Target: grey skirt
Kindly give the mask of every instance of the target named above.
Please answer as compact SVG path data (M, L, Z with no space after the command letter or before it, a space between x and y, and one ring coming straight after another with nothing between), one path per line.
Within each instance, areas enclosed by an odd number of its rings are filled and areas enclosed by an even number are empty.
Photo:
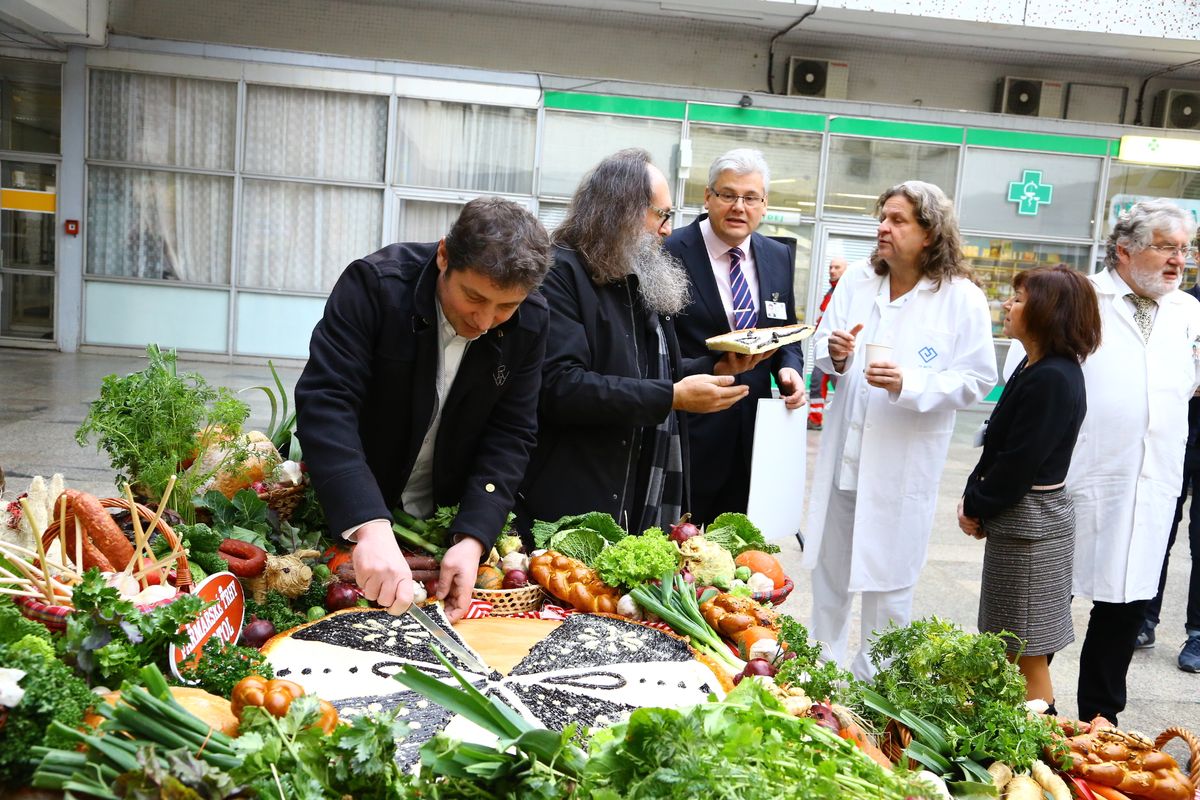
M1029 656L1056 653L1074 640L1071 610L1072 571L1075 518L1072 501L1064 488L1045 491L1031 490L1015 505L996 517L983 521L986 540L978 621L979 630L998 633L1006 630L1019 638L1020 642L1010 641L1007 650Z

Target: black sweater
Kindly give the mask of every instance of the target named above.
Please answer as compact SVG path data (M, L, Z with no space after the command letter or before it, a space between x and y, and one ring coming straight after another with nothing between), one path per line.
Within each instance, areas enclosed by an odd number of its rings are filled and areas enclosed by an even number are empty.
M1050 355L1029 366L1024 359L1008 382L990 418L979 463L969 478L964 495L964 514L970 518L988 519L1015 505L1034 485L1057 485L1066 477L1078 433L1086 412L1085 383L1080 365L1069 357Z

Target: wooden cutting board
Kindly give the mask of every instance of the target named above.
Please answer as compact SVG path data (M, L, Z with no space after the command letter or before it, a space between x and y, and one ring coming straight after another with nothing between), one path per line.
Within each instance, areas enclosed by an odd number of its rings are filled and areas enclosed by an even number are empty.
M561 621L524 618L500 617L488 617L481 619L461 621L453 626L455 631L478 653L488 665L505 675L529 653L530 649L560 625Z

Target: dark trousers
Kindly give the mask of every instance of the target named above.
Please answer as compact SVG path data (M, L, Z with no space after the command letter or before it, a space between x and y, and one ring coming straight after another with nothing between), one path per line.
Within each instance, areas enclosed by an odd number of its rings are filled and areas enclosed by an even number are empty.
M1161 572L1157 595L1148 604L1145 618L1147 623L1155 626L1159 623L1171 549L1175 542L1189 487L1192 491L1193 500L1190 506L1188 531L1190 551L1192 560L1190 574L1185 626L1188 634L1200 633L1200 462L1200 454L1189 453L1184 465L1183 486L1176 508Z
M1077 695L1079 719L1089 721L1099 714L1116 725L1118 714L1124 710L1126 703L1126 678L1134 650L1135 640L1145 617L1147 599L1126 603L1094 602L1081 652Z

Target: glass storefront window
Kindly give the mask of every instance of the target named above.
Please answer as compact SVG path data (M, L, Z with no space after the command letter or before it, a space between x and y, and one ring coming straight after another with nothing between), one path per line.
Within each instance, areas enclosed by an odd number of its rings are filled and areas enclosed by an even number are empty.
M236 115L236 84L226 82L100 70L91 70L88 110L89 158L161 166L172 166L231 171L234 166ZM283 130L276 120L275 135Z
M1170 200L1191 213L1200 221L1200 171L1194 171L1125 164L1114 160L1110 166L1106 198L1103 235L1108 236L1119 215L1134 203L1141 200L1159 198Z
M0 150L21 151L56 154L60 152L61 116L61 66L56 63L0 58Z
M963 228L1001 232L1017 235L1091 239L1103 158L1064 155L1039 152L968 148L963 170L960 223Z
M542 150L540 195L571 197L584 174L604 158L624 148L639 147L648 151L654 164L662 170L672 185L677 171L677 153L681 130L680 122L609 115L546 111Z
M936 184L953 200L959 148L953 146L838 136L831 136L823 210L828 214L875 217L875 201L884 190L904 181L914 179Z
M465 203L402 199L398 200L398 242L434 242L445 236L463 209Z
M382 220L382 191L378 189L345 187L283 181L245 180L244 185L240 231L239 285L252 288L328 293L345 267L352 261L379 249Z
M385 96L253 85L248 85L246 99L245 168L248 172L294 177L304 177L382 183L386 148L388 100Z
M54 281L50 275L0 274L0 335L30 339L52 339L54 329L53 314L54 298Z
M231 238L234 178L228 177L109 167L93 165L88 168L87 241L86 274L135 278L177 280L194 283L229 284L230 277Z
M683 202L692 207L702 207L710 164L719 156L733 148L748 147L762 151L771 170L771 185L767 187L769 207L797 211L809 216L815 216L817 181L821 142L821 134L706 125L694 123L688 128L693 152L691 173L685 185Z
M963 236L963 253L987 297L991 311L994 336L1002 336L1003 311L1002 304L1011 296L1013 278L1019 271L1040 266L1053 266L1062 263L1087 274L1091 249L1090 245L1041 242L979 236Z
M564 203L555 203L542 201L539 204L537 216L539 220L548 232L552 233L565 219L568 211L568 205Z
M492 193L531 194L533 190L533 170L535 158L536 111L532 109L500 107L416 99L401 99L398 105L398 124L396 174L396 183L430 187L465 189Z

